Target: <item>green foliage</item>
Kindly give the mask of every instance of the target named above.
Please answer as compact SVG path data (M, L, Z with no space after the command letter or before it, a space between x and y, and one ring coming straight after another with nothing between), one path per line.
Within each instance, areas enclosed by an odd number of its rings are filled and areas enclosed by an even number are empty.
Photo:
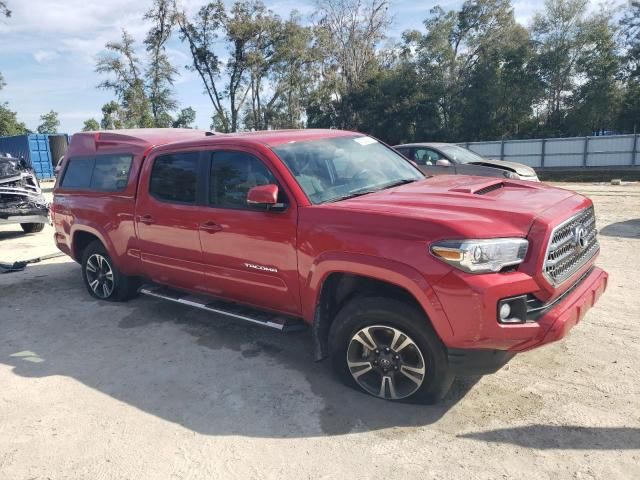
M152 26L144 41L150 60L145 76L147 82L146 90L153 117L153 127L169 127L173 122L170 112L177 108L177 103L174 98L172 89L177 73L176 68L171 64L165 50L165 44L169 39L175 23L175 15L172 8L172 3L168 0L154 0L152 8L146 13L144 19L152 22Z
M181 110L176 118L173 122L171 126L174 128L194 128L193 125L196 116L196 112L192 107L188 107Z
M58 113L52 110L40 116L41 124L37 128L37 132L40 134L53 134L58 133L58 127L60 126L60 122L58 118Z
M97 62L96 71L101 74L107 75L109 77L99 84L99 88L112 90L120 103L118 118L122 121L119 128L145 128L153 126L153 119L150 102L145 90L145 85L141 71L140 62L135 52L133 38L123 29L121 41L107 43L106 47L112 54L102 56Z
M100 123L100 127L105 130L109 130L126 128L122 116L122 111L121 107L119 103L115 101L112 101L102 106L102 110L103 116Z
M100 125L95 119L91 118L91 119L86 120L83 125L82 130L83 132L94 131L100 130Z
M388 0L316 0L316 12L306 21L295 11L284 20L258 0L211 1L192 14L178 9L174 0L154 0L144 19L151 26L144 40L144 58L138 53L132 37L124 31L120 41L107 44L108 54L99 59L96 70L107 77L99 86L112 91L117 99L103 106L102 128L156 127L192 127L196 113L190 108L179 109L172 90L178 71L170 62L165 48L172 35L177 35L190 53L189 69L198 75L211 106L212 129L226 131L313 127L354 129L373 134L390 143L426 140L458 141L576 135L638 131L640 119L640 0L631 0L619 16L605 9L589 14L586 0L547 0L527 29L515 21L512 0L466 0L457 9L431 8L422 29L404 32L399 42L385 37L391 20Z
M17 114L9 109L9 105L6 103L0 103L0 137L5 136L10 136L26 134L31 132L24 123L17 120Z

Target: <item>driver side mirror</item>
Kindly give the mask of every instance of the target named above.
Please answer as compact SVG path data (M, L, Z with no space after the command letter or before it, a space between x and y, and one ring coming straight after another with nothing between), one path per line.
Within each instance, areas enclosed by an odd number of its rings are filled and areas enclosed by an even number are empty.
M449 160L445 159L438 159L436 162L436 166L447 167L451 166L451 162Z
M263 206L270 207L277 204L278 192L278 186L274 184L270 184L266 185L262 185L253 187L247 192L247 204L254 206Z

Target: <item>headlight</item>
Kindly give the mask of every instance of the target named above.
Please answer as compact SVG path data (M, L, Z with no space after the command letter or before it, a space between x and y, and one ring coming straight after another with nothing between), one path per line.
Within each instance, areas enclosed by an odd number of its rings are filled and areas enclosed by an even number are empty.
M496 239L464 240L460 241L442 241L434 243L431 247L431 252L439 259L469 273L478 273L497 272L505 267L519 264L524 260L528 247L528 240L520 238L500 238Z
M510 179L515 179L517 180L522 178L517 174L517 173L505 170L504 172L503 170L503 176Z

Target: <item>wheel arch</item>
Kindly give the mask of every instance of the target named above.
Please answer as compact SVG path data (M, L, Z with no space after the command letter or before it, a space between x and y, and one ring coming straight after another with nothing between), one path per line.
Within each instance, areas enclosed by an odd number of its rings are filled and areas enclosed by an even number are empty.
M314 355L316 362L328 356L328 334L335 315L349 300L360 293L384 296L401 300L412 304L422 311L443 343L453 336L453 330L435 294L422 275L412 267L387 259L358 254L337 253L333 255L325 255L316 262L306 286L312 300L303 306L305 319L312 324L314 347Z
M79 225L72 231L71 238L71 252L72 250L74 260L79 263L82 261L82 253L89 244L96 240L100 241L107 251L109 251L109 246L104 237L97 229L87 225Z

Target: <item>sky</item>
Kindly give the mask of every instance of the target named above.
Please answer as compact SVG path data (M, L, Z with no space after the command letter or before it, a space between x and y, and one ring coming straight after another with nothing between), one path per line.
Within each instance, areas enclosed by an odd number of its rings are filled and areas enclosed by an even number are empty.
M93 118L100 122L102 105L113 99L113 93L96 88L103 78L95 72L96 58L103 54L105 43L119 39L123 28L133 35L142 51L141 42L148 28L142 18L151 5L151 0L7 0L13 15L8 19L0 19L0 69L7 85L0 91L0 102L9 102L9 106L30 129L35 131L42 114L52 110L58 112L61 123L59 131L70 134L80 130L85 120ZM195 124L200 128L208 129L211 122L212 109L198 77L184 68L190 61L187 48L176 38L170 42L167 50L171 60L181 71L175 83L176 98L181 108L191 106L197 113ZM422 23L431 8L438 4L446 9L458 8L463 1L439 1L391 0L391 11L394 21L387 36L398 38L405 29L422 29ZM313 0L264 0L265 4L280 16L286 17L295 8L304 16L310 15L314 8ZM527 25L543 4L543 0L514 0L513 4L517 21ZM178 0L188 12L195 12L207 0Z

